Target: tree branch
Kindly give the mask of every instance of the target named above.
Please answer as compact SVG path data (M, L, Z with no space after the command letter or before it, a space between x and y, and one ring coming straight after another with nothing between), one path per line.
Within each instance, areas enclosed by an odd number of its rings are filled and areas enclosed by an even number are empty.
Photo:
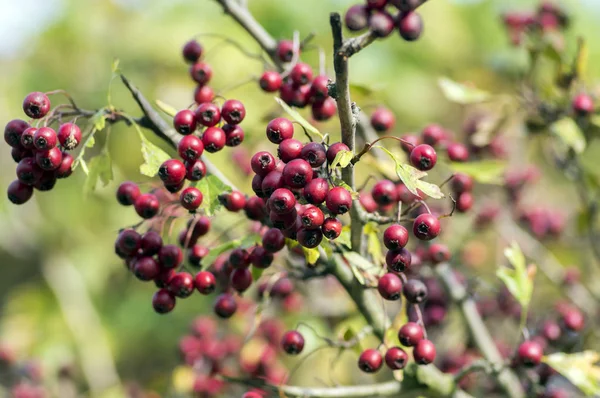
M504 362L488 330L481 317L473 300L469 297L465 288L456 277L453 271L448 263L443 263L435 266L435 271L447 290L452 300L459 308L464 318L471 335L477 347L485 359L493 366L501 368ZM524 393L520 382L518 378L513 372L505 368L498 372L496 379L509 397L516 398L524 397Z

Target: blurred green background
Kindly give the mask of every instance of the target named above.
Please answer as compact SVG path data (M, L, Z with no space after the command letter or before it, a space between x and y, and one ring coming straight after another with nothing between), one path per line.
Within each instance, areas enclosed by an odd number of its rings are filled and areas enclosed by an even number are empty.
M137 222L133 209L118 206L113 195L117 183L125 179L144 182L137 170L142 160L136 131L121 124L112 128L109 145L116 181L90 195L82 194L83 174L79 169L72 178L61 180L53 191L38 193L24 206L12 206L4 196L0 204L0 344L15 350L20 358L38 358L49 375L65 364L84 365L84 373L104 372L113 367L121 380L135 380L164 392L172 369L179 363L176 344L194 316L206 311L209 303L198 296L179 302L176 311L164 318L153 313L150 302L154 287L136 282L113 253L113 243L117 229ZM121 71L151 99L159 99L180 109L192 102L193 85L181 56L181 45L197 33L216 33L233 38L255 52L259 47L210 0L45 0L4 0L0 4L0 119L3 123L22 116L21 101L28 92L66 89L82 108L95 109L106 105L112 59L119 58ZM361 103L366 111L383 102L397 113L397 133L420 129L427 121L437 121L457 131L462 124L462 114L443 98L436 82L439 75L472 82L489 91L512 92L513 88L495 72L501 71L505 77L526 67L526 52L510 47L499 16L506 8L533 8L534 0L466 1L433 0L422 8L426 31L420 41L408 44L395 36L373 45L352 60L350 81L376 91ZM315 31L314 45L329 51L331 45L328 17L330 11L344 12L355 0L312 0L300 1L248 0L251 11L275 38L291 38L293 30L299 30L302 37ZM261 63L248 59L216 37L200 37L214 70L213 86L217 91L262 73ZM566 40L572 53L577 35L590 37L590 83L599 76L600 42L591 39L600 37L600 2L592 0L563 2L574 18ZM274 101L251 83L227 92L226 96L238 98L247 105L248 117L244 123L249 151L261 145L264 118L277 109ZM3 191L14 178L14 164L4 141L0 145L0 186ZM135 116L140 112L117 79L112 85L113 104ZM224 172L249 192L249 183L230 166L230 150L211 156ZM317 68L318 51L307 52L304 59ZM322 126L335 137L339 135L335 122ZM120 396L117 389L108 395Z

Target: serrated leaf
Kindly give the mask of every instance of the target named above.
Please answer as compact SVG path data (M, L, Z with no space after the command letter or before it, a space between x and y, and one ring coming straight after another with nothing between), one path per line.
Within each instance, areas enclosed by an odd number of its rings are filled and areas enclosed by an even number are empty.
M164 113L172 117L173 117L178 113L177 109L170 105L162 101L158 100L155 101L155 102L158 108Z
M466 163L460 162L451 162L449 165L454 172L458 172L466 174L472 177L475 181L486 184L503 184L503 179L502 177L506 168L506 163L498 160L482 160L484 161L470 162Z
M367 252L371 257L374 263L380 265L384 263L385 259L382 250L380 240L378 235L379 229L377 224L373 222L369 222L363 227L363 232L367 237Z
M106 120L108 116L105 108L101 108L103 109L98 110L91 118L90 120L93 124L96 131L100 131L104 129L106 125Z
M162 163L171 158L167 153L147 139L143 133L138 128L138 132L141 142L141 150L144 162L140 167L140 172L144 175L151 177L153 177L157 174Z
M330 166L332 170L338 166L338 165L343 168L347 167L353 159L354 155L352 151L342 150L340 150L336 155L333 161Z
M497 270L496 274L504 283L509 291L522 306L522 313L526 314L533 292L533 279L528 271L525 258L519 246L516 242L512 242L510 247L505 248L504 253L505 256L514 268L502 267Z
M434 199L441 199L445 197L441 190L439 186L431 183L426 182L421 180L417 180L416 184L417 190L421 191L426 195Z
M419 170L407 164L405 164L395 155L387 149L381 146L377 146L377 148L381 149L388 154L391 159L395 162L396 168L396 174L402 181L409 191L415 195L419 196L417 184L417 181L426 176L427 176L427 173Z
M319 260L320 256L320 254L317 248L310 248L302 247L302 250L304 254L307 264L314 265Z
M84 184L84 193L87 194L95 190L98 181L99 179L102 183L104 187L113 179L112 164L111 157L107 151L103 151L102 153L96 156L91 159L88 166L87 178Z
M479 103L488 100L491 96L488 92L460 83L454 81L448 78L443 77L438 80L438 83L445 97L452 102L465 105L468 104Z
M308 132L313 134L317 136L322 141L324 138L323 134L319 130L313 126L303 117L298 112L287 105L284 101L277 97L275 97L276 102L284 109L289 116L304 127Z
M596 396L600 395L600 354L594 351L584 351L579 353L569 354L559 352L543 357L542 361L558 372L588 396Z
M555 135L560 138L562 142L578 154L582 153L586 147L586 139L578 125L573 119L566 117L554 123L550 126L550 131Z
M198 182L196 186L203 194L203 199L201 207L204 211L206 215L210 216L214 215L216 211L222 207L221 203L218 199L219 195L224 193L231 192L232 188L226 185L214 175L208 175Z

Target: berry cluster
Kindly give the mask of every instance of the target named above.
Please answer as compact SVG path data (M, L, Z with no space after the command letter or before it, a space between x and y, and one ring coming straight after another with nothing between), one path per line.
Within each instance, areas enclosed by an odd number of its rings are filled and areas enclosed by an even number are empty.
M44 374L44 369L39 361L31 359L24 361L18 360L16 353L8 346L2 345L0 348L0 373L2 376L2 384L5 393L12 398L43 398L47 397L49 393L43 384ZM67 376L65 371L67 366L59 371L59 377Z
M25 203L32 197L34 189L41 191L49 191L55 186L57 179L66 178L71 175L74 159L72 155L67 152L76 148L79 144L82 137L80 128L73 122L64 123L60 125L57 132L46 124L38 128L23 120L16 119L7 123L4 132L4 140L12 147L11 154L14 161L18 163L16 170L17 179L10 184L7 191L8 198L12 203L20 205ZM26 115L33 119L42 119L49 115L51 107L50 100L46 94L39 92L32 92L26 96L23 102L23 109Z
M407 41L415 41L421 36L423 29L423 22L421 16L414 10L423 2L418 0L366 0L365 4L358 4L351 7L345 14L345 23L348 29L352 31L362 31L368 29L377 37L382 38L389 36L396 28L400 36Z
M544 0L540 4L536 12L512 12L506 13L503 17L503 21L509 33L513 45L517 46L521 44L524 38L527 33L535 33L539 32L546 33L559 31L565 29L568 25L569 19L566 13L554 3L549 1Z
M281 73L270 70L263 73L259 81L260 88L264 91L269 93L278 91L281 98L287 105L303 108L310 105L313 119L319 121L325 121L331 118L336 113L337 107L335 100L329 96L329 92L328 88L329 78L323 74L315 76L310 65L301 62L290 64L289 69ZM278 43L277 52L277 56L280 62L285 64L293 62L299 55L301 49L295 49L293 41L283 40Z

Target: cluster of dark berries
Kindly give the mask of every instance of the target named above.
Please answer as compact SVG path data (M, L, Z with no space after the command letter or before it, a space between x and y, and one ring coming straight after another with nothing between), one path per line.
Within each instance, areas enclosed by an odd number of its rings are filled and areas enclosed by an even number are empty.
M364 4L358 4L351 7L345 14L345 23L348 29L352 31L362 31L368 29L377 37L382 38L389 36L396 28L402 38L407 41L415 41L420 37L423 31L423 22L421 16L414 10L425 1L417 0L366 0Z
M520 45L528 32L555 32L563 30L568 26L569 18L565 11L550 1L542 1L535 12L512 12L506 13L503 17L503 21L508 31L512 43L516 46Z
M50 127L33 127L28 122L18 119L10 121L5 127L4 139L12 148L11 153L12 157L18 164L16 168L17 179L10 184L7 191L8 199L15 204L24 204L32 197L34 189L41 191L50 191L55 185L58 179L71 176L74 157L66 151L75 149L79 144L82 138L80 128L74 123L70 122L59 125L58 132ZM40 119L45 117L50 110L50 100L46 94L39 92L32 92L26 96L23 102L23 109L26 115L33 119Z
M290 66L288 71L281 73L274 71L267 71L263 73L259 81L260 88L266 92L279 92L280 97L286 104L301 108L311 105L311 109L313 118L318 121L324 121L330 119L336 112L337 108L335 100L329 96L328 86L329 78L325 75L314 76L311 66L305 63L298 62ZM283 40L278 43L277 52L277 56L280 62L285 63L290 63L296 58L295 53L294 46L293 42L288 40Z

